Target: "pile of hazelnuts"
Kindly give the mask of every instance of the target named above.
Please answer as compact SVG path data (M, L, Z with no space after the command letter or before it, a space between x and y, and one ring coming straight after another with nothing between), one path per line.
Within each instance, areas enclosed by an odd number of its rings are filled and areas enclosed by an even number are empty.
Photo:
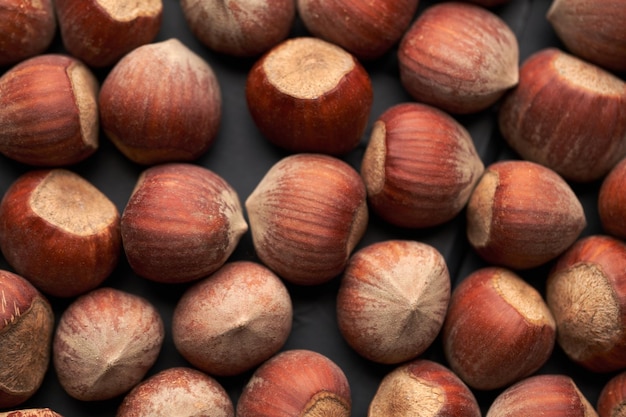
M0 416L60 416L60 409L37 398L53 379L65 401L112 406L117 417L158 415L240 417L530 416L535 415L617 417L626 403L626 0L552 0L542 20L555 38L555 45L520 55L520 34L501 16L538 6L527 0L420 1L416 0L181 0L170 5L160 0L0 0L0 150L4 172L0 217ZM221 141L261 140L263 173L246 196L206 159ZM310 346L293 347L294 329L318 317L296 303L321 292L332 300L331 325L352 357L344 363ZM117 203L84 175L103 151L116 165L93 164L94 169L118 170L133 182L122 203ZM377 94L370 72L381 65L398 88L397 102L375 113ZM257 137L230 138L223 134L224 117L238 110L246 114ZM216 61L245 70L245 85L224 84L214 67ZM244 177L260 169L240 163L247 151L232 147L229 175ZM377 386L367 395L343 363L370 370ZM478 117L494 131L481 148L467 124ZM166 36L168 20L179 18L194 45ZM601 382L592 395L580 387L580 376L597 375ZM176 366L156 367L165 354L177 356ZM444 235L446 251L425 238ZM127 291L125 280L137 282L144 291ZM559 354L559 370L545 367ZM370 239L372 227L383 232Z

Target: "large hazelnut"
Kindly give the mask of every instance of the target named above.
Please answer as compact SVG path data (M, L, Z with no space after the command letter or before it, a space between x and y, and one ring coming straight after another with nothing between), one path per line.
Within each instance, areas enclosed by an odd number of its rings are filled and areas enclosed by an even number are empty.
M357 171L345 162L332 156L302 153L285 157L274 164L261 180L245 202L255 251L262 262L284 279L296 284L313 285L327 282L343 271L353 250L364 234L368 223L368 213L365 186Z
M72 171L58 168L52 169L27 171L15 180L5 193L0 203L0 248L6 260L17 272L25 277L44 293L59 297L72 297L97 287L109 276L117 265L121 254L120 217L118 210L111 200L87 180Z
M596 410L597 409L599 417L621 417L626 409L626 371L622 371L611 377L608 381L602 388L598 397Z
M98 147L99 124L97 103L98 81L90 70L83 63L72 57L58 54L45 54L28 59L11 68L0 77L0 153L9 158L25 164L41 166L62 166L78 163L94 153Z
M308 31L315 36L340 46L360 59L367 60L378 58L392 48L401 38L415 16L419 0L386 0L374 2L364 2L360 0L339 1L335 0L297 0L298 13Z
M103 129L107 136L126 157L137 163L148 165L169 162L195 160L208 151L216 137L221 120L221 91L217 78L210 65L178 40L173 38L168 40L141 46L128 53L110 71L103 82L99 97L100 116Z
M0 364L0 408L13 407L23 403L38 391L42 384L50 362L52 341L55 317L51 306L46 298L32 285L25 278L8 271L0 270Z
M555 48L547 48L534 53L521 65L519 85L504 98L499 111L499 128L506 142L523 158L549 167L568 180L579 182L591 182L604 176L626 153L626 83L611 73Z
M48 408L31 408L27 409L16 410L7 412L0 412L0 417L64 417L56 412Z
M373 91L369 75L361 64L349 53L340 47L317 38L307 37L298 37L281 42L258 60L249 72L246 85L246 95L249 111L261 134L271 143L292 152L315 152L335 155L346 154L357 146L366 128L373 100Z
M519 49L516 36L507 24L494 13L481 6L460 2L450 1L432 5L420 13L399 44L398 57L401 82L409 94L418 101L435 106L451 113L474 113L485 109L495 103L509 89L518 83L518 69Z
M134 272L147 279L160 282L173 283L189 282L211 274L224 264L236 247L241 237L248 229L237 193L222 177L204 167L183 163L168 163L147 168L139 177L132 193L123 211L121 219L121 234L125 255Z
M532 162L515 160L496 162L488 166L473 192L467 205L467 236L471 245L482 258L490 263L515 269L525 269L540 266L555 258L566 250L578 237L586 225L586 217L581 203L569 184L560 176L548 168Z
M417 103L402 103L387 109L375 122L361 165L361 173L367 188L369 203L374 212L388 222L402 227L419 228L435 226L451 220L464 208L474 187L484 171L484 165L477 152L471 137L467 130L449 115L433 107Z
M389 240L372 244L356 252L351 258L342 277L337 299L337 319L341 333L350 346L367 359L381 363L393 364L411 360L425 351L438 335L445 317L450 296L450 278L444 257L433 247L423 243L412 241Z
M152 42L156 37L160 29L163 9L162 0L117 1L113 0L55 0L55 3L63 45L69 53L92 67L104 67L113 65L122 57L137 47Z
M603 229L606 233L621 239L626 240L626 157L611 169L608 174L602 181L599 191L597 205L599 218Z

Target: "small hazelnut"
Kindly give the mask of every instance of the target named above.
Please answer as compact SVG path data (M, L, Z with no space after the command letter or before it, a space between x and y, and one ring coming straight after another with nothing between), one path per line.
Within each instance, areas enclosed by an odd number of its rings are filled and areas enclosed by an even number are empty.
M621 239L626 240L626 162L626 157L614 166L608 174L602 181L599 192L597 206L602 228L608 234Z
M484 166L467 130L449 115L433 107L416 103L402 103L387 109L375 122L361 165L361 174L367 189L370 207L383 219L397 226L413 228L433 227L453 219L465 206L474 187L484 171Z
M251 116L262 135L271 143L290 152L309 152L336 155L346 154L357 146L366 128L373 100L373 91L369 75L361 64L349 53L340 47L317 38L307 37L290 38L273 47L254 64L248 75L246 85L246 99Z
M5 193L0 203L0 248L7 262L18 272L44 293L58 297L72 297L96 288L113 272L121 255L120 216L117 208L110 199L88 181L72 171L58 168L28 171L17 178Z
M48 408L31 408L29 409L16 410L7 412L0 412L0 417L63 417L63 416L52 410Z
M518 81L518 70L519 48L516 36L507 24L493 12L483 7L468 3L450 1L432 5L419 14L400 42L398 56L401 83L410 95L420 102L432 105L450 113L475 113L485 109L498 101L507 90L515 86Z
M626 407L626 371L622 371L609 379L600 392L597 402L597 409L599 417L618 417L622 416Z
M125 255L133 271L146 279L167 283L183 283L202 278L212 273L225 263L236 247L241 237L248 229L237 193L223 178L206 168L186 163L167 163L148 168L141 173L121 216L121 235Z
M0 408L13 407L23 403L33 396L40 388L49 367L51 346L54 328L55 317L51 306L47 299L32 285L25 278L8 271L0 270L0 364Z
M127 54L113 67L104 80L99 97L99 106L102 126L106 135L127 158L136 163L150 165L167 162L179 162L195 160L207 152L215 140L221 120L222 97L218 80L210 65L178 40L174 38L168 40L140 46Z
M75 164L92 155L98 148L99 121L98 116L97 97L99 85L93 73L81 62L71 57L57 54L44 54L23 61L11 68L0 77L0 152L7 157L22 163L37 166L62 166Z
M236 407L236 416L241 417L274 417L278 415L286 417L315 417L320 416L349 417L351 413L351 394L348 380L339 366L322 354L308 350L287 350L276 355L267 361L258 368L244 387Z
M101 287L75 299L66 309L61 316L53 339L52 352L53 363L60 385L69 396L82 401L96 401L114 398L130 390L140 382L155 362L160 351L164 338L164 325L157 309L144 298L117 289Z
M340 274L344 269L351 253L364 234L368 223L368 213L365 186L357 171L342 160L328 155L300 153L283 158L273 165L261 180L245 202L254 246L259 259L282 278L290 282L303 285L314 285L326 282Z
M552 260L565 251L578 237L586 225L586 218L581 202L565 180L549 168L529 161L510 160L496 162L489 165L472 193L467 205L467 236L471 245L482 258L491 264L517 269L526 269L540 266Z
M379 363L394 364L413 359L425 351L439 334L447 309L450 296L450 278L444 257L433 246L413 241L388 240L369 245L353 254L342 277L337 298L337 316L340 332L351 347L368 359Z

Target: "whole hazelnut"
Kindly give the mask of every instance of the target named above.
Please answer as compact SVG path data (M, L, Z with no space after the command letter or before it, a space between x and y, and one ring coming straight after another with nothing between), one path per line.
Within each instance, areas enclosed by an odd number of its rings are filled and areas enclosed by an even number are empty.
M218 80L210 65L178 40L174 38L168 40L140 46L127 54L113 67L104 80L99 97L99 105L102 127L107 136L128 159L139 164L150 165L167 162L179 162L195 160L208 151L215 139L220 126L222 98Z
M143 416L164 417L168 416L189 417L205 416L210 417L234 417L234 406L227 392L217 380L195 369L184 367L173 367L159 372L146 379L132 389L125 397L117 410L116 417L134 417Z
M516 36L508 25L493 12L483 7L468 3L449 1L431 5L419 14L400 42L398 56L401 83L410 95L419 102L432 105L450 113L475 113L485 109L498 101L507 90L515 86L518 81L518 70L519 48Z
M176 304L172 320L172 335L175 346L179 353L195 367L212 375L227 376L238 375L260 364L274 355L282 348L290 333L292 325L293 311L291 299L287 289L279 277L262 265L247 261L236 261L226 264L210 276L190 287Z
M130 390L140 382L155 362L164 340L164 326L158 310L147 300L139 296L123 291L106 287L101 287L75 299L66 309L61 316L53 338L52 353L53 363L60 385L67 394L76 399L83 401L96 401L114 398Z
M40 166L58 167L77 163L92 155L98 148L99 121L98 116L97 97L99 85L93 73L81 62L69 56L56 54L44 54L23 61L11 68L0 77L0 153L9 158L25 164Z
M599 218L604 231L608 234L621 239L626 239L626 194L624 191L626 188L626 157L614 166L608 174L602 181L599 192L597 205Z
M597 402L597 409L599 417L617 417L621 416L626 408L626 371L622 371L609 379L600 392Z
M58 168L28 171L17 178L5 193L0 203L0 248L6 260L18 273L26 278L44 293L58 297L72 297L96 288L109 276L117 265L121 254L120 217L118 210L111 200L87 180L72 171Z
M548 21L568 50L585 60L614 71L626 71L626 31L624 27L624 21L626 21L626 8L623 0L553 0L546 16Z
M31 409L26 409L10 411L6 412L0 412L0 417L64 417L56 412L48 408L29 408Z
M294 0L233 0L225 2L221 0L180 0L181 5L185 19L193 34L205 45L212 50L229 55L244 57L252 57L265 52L288 37L294 23L296 14L296 8Z
M299 37L286 40L272 48L254 64L248 75L246 85L246 99L251 116L262 135L271 143L290 152L309 152L342 155L356 148L366 128L373 100L373 91L369 75L363 66L349 53L340 47L317 38Z
M425 351L438 335L445 317L450 296L450 278L444 257L432 246L414 241L388 240L369 245L359 250L351 257L341 280L336 306L339 330L347 343L361 355L374 362L394 364L413 359Z
M568 180L579 182L590 182L601 178L621 159L626 156L626 83L607 71L555 48L548 48L535 52L521 65L519 85L506 95L499 110L499 127L505 141L523 158L549 167Z
M489 165L472 193L467 205L467 236L471 245L480 256L489 263L515 269L526 269L540 266L552 260L565 251L579 236L586 225L586 217L581 203L569 184L551 169L529 161L510 160L496 162Z
M32 285L25 278L5 270L0 270L0 364L0 408L14 407L25 402L37 392L42 384L49 367L51 346L53 334L55 317L51 306L47 299Z
M375 122L361 165L361 174L367 189L370 206L384 220L401 227L420 228L436 226L453 219L465 206L474 187L484 171L484 165L467 130L449 115L433 107L417 103L402 103L387 109Z
M558 374L543 374L529 377L509 387L497 395L487 412L486 417L523 417L540 415L550 417L598 417L597 413L570 376Z
M626 307L626 244L620 240L605 235L591 235L579 240L559 258L549 275L546 286L547 302L556 320L557 328L557 342L570 359L586 368L595 372L608 372L620 370L626 367L626 318L624 314Z
M382 379L370 403L367 417L403 417L411 415L423 417L445 417L449 416L462 417L481 417L481 411L474 395L467 385L454 373L446 367L438 363L424 359L417 359L393 369Z
M315 36L340 46L360 59L365 60L372 60L380 57L392 48L401 38L415 16L419 2L418 0L385 0L374 2L364 2L360 0L337 1L333 0L297 0L298 13L308 31Z
M351 413L351 394L348 380L339 366L322 354L310 350L298 349L284 351L274 356L258 368L244 387L236 407L236 416L241 417L274 417L278 415L286 417L311 417L320 416L349 417Z
M137 47L152 42L156 37L160 29L163 9L162 0L142 0L130 2L123 2L111 0L54 0L57 13L62 41L65 48L69 53L92 67L105 67L113 65L122 57Z
M365 187L357 171L345 162L337 158L325 155L300 153L283 158L273 165L246 200L245 205L248 215L254 248L260 260L282 278L290 282L302 285L314 285L326 282L340 274L344 269L351 253L364 234L368 223L368 213Z
M28 58L44 53L51 44L56 33L57 23L54 4L52 0L0 0L0 67L10 66Z
M556 322L546 303L538 291L516 274L504 268L487 267L475 271L460 282L453 290L447 315L442 330L442 340L446 359L451 369L467 384L474 389L487 390L502 388L534 373L547 362L552 353L555 344Z
M237 193L223 178L207 168L185 163L167 163L148 168L141 173L121 216L121 233L124 252L133 271L146 279L167 283L182 283L205 277L214 272L225 263L236 247L241 237L248 229Z

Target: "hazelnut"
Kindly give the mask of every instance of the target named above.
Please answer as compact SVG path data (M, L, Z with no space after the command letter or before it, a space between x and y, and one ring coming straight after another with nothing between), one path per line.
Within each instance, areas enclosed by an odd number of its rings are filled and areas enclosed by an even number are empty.
M415 16L419 0L385 0L374 2L364 2L360 0L351 0L339 2L331 0L297 0L298 13L308 31L317 37L338 45L362 60L372 60L380 57L392 48L401 38Z
M471 245L482 258L491 264L517 269L527 269L542 265L552 260L565 251L578 237L586 225L585 213L580 201L567 182L552 170L538 164L527 161L510 160L496 162L488 166L473 192L467 205L467 236Z
M367 189L370 206L384 220L401 227L420 228L436 226L453 219L465 206L474 187L484 171L484 166L466 129L449 115L433 107L416 103L402 103L387 109L375 122L361 165L361 173Z
M0 153L9 158L25 164L40 166L63 166L77 163L92 155L98 148L99 123L98 116L97 97L99 85L93 73L81 62L71 57L57 54L44 54L25 60L10 69L0 77Z
M58 297L72 297L96 288L109 276L117 265L121 254L120 217L118 210L111 200L87 180L72 171L58 168L28 171L17 178L5 193L0 203L0 249L9 264L44 293Z
M220 125L222 100L220 87L217 78L210 65L178 40L173 38L168 40L141 46L128 53L113 67L104 80L99 97L100 115L103 129L107 136L128 159L139 164L150 165L167 162L179 162L195 160L208 151L215 139Z
M202 43L212 50L229 55L244 57L255 56L265 52L288 37L296 17L296 8L294 0L259 0L255 1L239 0L233 0L226 2L219 0L180 0L184 17L192 32Z
M622 371L609 379L600 392L597 402L597 409L599 417L617 417L622 416L626 407L626 371Z
M419 14L400 42L398 56L401 83L410 95L419 102L432 105L450 113L475 113L485 109L498 101L507 90L515 86L518 81L518 70L519 48L515 34L501 18L486 8L474 4L451 1L432 5Z
M599 192L597 205L599 218L604 231L608 234L621 239L626 239L626 194L624 191L624 184L626 184L626 157L614 166L608 174L602 181Z
M602 235L591 235L579 240L559 258L549 275L546 287L547 302L556 320L557 326L557 342L569 358L586 368L595 372L607 372L616 371L626 367L626 318L623 313L626 306L626 244L618 239Z
M7 412L0 412L0 417L64 417L49 408L31 408L29 409L16 410Z
M490 390L504 387L534 373L548 361L555 344L556 322L546 303L538 291L516 274L504 268L486 267L475 271L461 281L453 290L447 315L442 330L442 339L445 356L451 369L470 387L481 390Z
M69 396L82 401L96 401L114 398L130 390L140 382L157 359L164 339L164 325L157 309L144 298L114 288L102 287L78 297L68 306L61 316L53 339L52 352L53 363L60 385Z
M0 364L0 408L13 407L23 403L34 395L38 391L42 384L50 363L50 354L55 318L51 305L45 297L24 278L9 271L0 270Z
M290 295L280 278L262 265L247 261L237 261L226 264L210 276L190 287L178 302L173 313L172 326L172 337L178 352L195 367L212 375L229 376L240 374L255 367L271 357L281 349L290 333L292 325L293 311Z
M326 282L340 274L344 269L351 253L365 232L368 222L368 213L365 187L357 171L345 162L332 156L302 153L285 157L274 164L261 180L245 202L255 251L260 260L282 278L290 282L303 285L314 285Z
M554 48L545 48L531 55L521 66L519 85L505 97L499 110L499 127L505 141L524 159L539 163L552 169L568 180L579 182L590 182L601 178L621 159L626 155L626 83L610 73L571 55Z
M57 23L54 4L52 0L25 1L21 0L0 0L0 67L10 66L28 58L44 53L51 44L56 33Z
M130 2L110 0L55 0L55 3L63 45L69 53L92 67L105 67L113 65L122 57L137 47L152 42L156 37L160 29L163 7L162 0L142 0Z
M400 366L388 373L381 381L368 409L368 417L403 417L411 415L425 417L445 417L449 416L462 417L481 417L481 411L474 395L467 385L455 374L451 370L440 364L427 359L417 359Z
M451 287L449 273L443 256L433 246L413 241L389 240L372 244L356 252L351 258L342 277L337 299L337 319L341 333L350 346L367 359L380 363L393 364L413 359L425 351L439 334L447 310Z
M261 134L271 143L290 152L310 152L337 155L345 154L357 147L366 128L373 100L373 91L369 75L361 64L349 53L340 47L317 38L301 37L286 40L272 48L254 64L248 75L246 85L246 98L250 113Z
M116 417L161 416L195 417L199 416L216 417L234 417L234 406L229 396L221 384L213 378L195 369L184 367L174 367L159 372L151 376L136 386L125 396L116 413Z
M241 417L274 417L278 415L286 417L313 417L320 416L349 417L351 413L351 394L348 380L339 366L322 354L308 350L287 350L274 356L258 368L244 387L236 407L236 416Z
M121 234L125 255L133 271L146 279L167 283L189 282L206 276L214 272L225 263L236 247L241 237L248 229L237 193L225 180L215 173L203 167L184 163L169 163L150 167L142 172L123 211L121 219Z

